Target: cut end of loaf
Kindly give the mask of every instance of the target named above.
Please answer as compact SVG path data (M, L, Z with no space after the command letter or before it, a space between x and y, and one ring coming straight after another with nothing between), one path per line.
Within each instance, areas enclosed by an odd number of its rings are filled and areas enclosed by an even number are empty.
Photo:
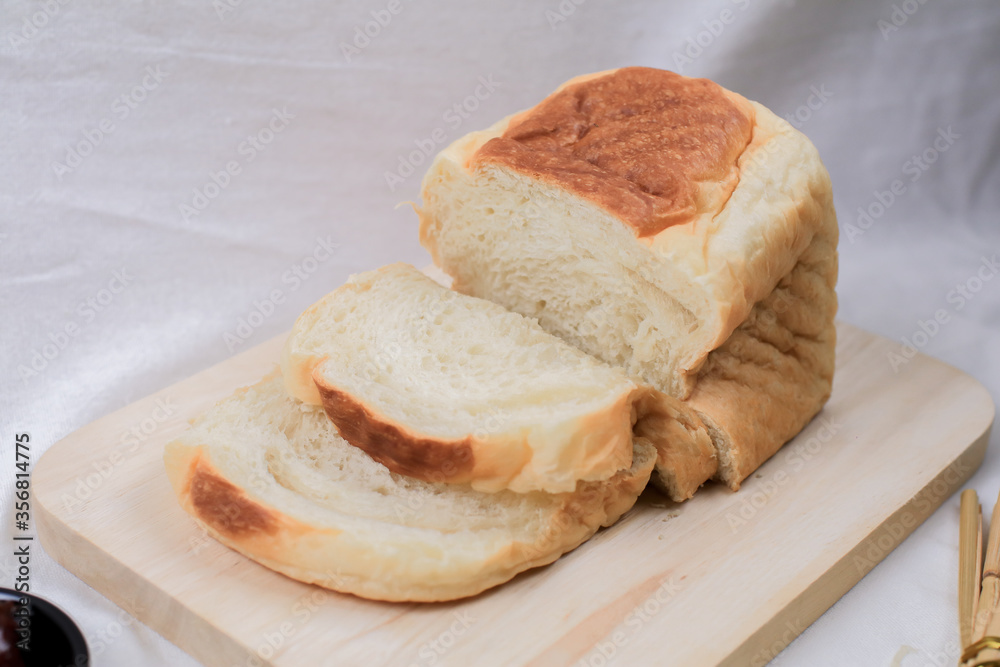
M649 389L637 405L636 434L657 445L656 468L652 478L655 485L676 503L690 499L698 489L716 473L718 465L716 451L708 430L699 417L682 402L660 392Z
M651 254L648 247L637 242L633 234L609 213L556 187L494 165L472 172L442 156L436 161L424 184L425 205L421 215L421 236L439 266L452 277L455 290L492 301L539 322L544 329L606 363L623 368L629 375L681 397L689 394L692 374L697 370L700 346L714 335L705 331L720 322L700 287L664 260Z

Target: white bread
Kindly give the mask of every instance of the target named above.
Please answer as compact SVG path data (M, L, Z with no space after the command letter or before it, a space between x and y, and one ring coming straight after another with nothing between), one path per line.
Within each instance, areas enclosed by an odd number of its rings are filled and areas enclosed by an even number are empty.
M573 493L560 494L500 492L486 495L463 485L433 484L395 475L341 438L321 410L289 397L277 372L253 386L241 390L194 421L191 429L165 447L167 473L182 507L217 540L264 565L296 579L372 599L396 601L441 601L472 595L499 584L529 568L550 563L620 517L633 504L649 478L655 455L653 448L640 439L635 444L632 467L603 482L581 482Z
M708 461L693 449L676 452L671 465L658 465L659 481L676 500L687 497L712 475L734 488L816 415L830 394L834 358L838 230L828 175L809 139L768 110L708 81L646 68L626 68L572 79L536 107L461 138L438 155L423 180L420 239L459 291L491 300L537 320L547 330L682 401L688 423L700 421L711 431L718 458Z
M535 322L494 303L449 291L410 265L400 263L357 275L305 311L296 323L282 353L282 371L290 394L308 404L322 405L343 438L395 472L431 482L468 483L476 490L493 492L498 490L564 492L575 490L578 481L604 480L631 465L633 422L647 422L642 433L655 438L654 414L670 408L620 370L587 355L545 331Z

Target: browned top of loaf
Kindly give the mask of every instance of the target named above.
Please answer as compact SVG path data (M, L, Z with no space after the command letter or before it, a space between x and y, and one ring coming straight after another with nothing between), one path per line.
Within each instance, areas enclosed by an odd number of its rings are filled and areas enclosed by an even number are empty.
M513 119L504 134L485 143L472 158L472 167L485 163L497 164L565 188L600 205L632 227L638 237L654 236L668 227L688 222L698 214L723 205L739 182L737 160L752 138L753 108L707 79L694 79L652 68L631 67L569 85Z

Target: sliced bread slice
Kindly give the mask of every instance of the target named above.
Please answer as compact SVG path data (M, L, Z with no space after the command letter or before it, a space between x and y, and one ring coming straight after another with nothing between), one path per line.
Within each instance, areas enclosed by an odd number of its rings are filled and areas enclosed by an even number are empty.
M442 601L473 595L506 581L525 569L550 563L620 517L631 507L647 482L655 459L654 449L641 438L636 441L631 467L602 482L580 482L573 493L480 493L465 485L433 484L394 474L340 437L323 411L289 397L277 372L253 386L242 389L194 421L191 429L165 447L165 466L181 506L215 539L265 566L299 580L367 598L394 601Z
M297 321L282 354L282 369L290 393L307 404L322 405L343 438L395 472L431 482L468 483L476 490L571 492L579 482L605 480L631 465L633 425L659 404L642 399L650 390L633 382L623 371L603 363L544 331L535 321L493 303L448 290L408 264L395 264L358 275L307 310Z

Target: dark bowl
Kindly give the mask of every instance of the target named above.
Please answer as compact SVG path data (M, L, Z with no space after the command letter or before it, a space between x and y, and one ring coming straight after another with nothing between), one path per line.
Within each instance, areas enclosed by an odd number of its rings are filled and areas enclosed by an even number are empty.
M0 588L0 667L87 667L89 663L89 653L85 639L77 626L66 613L48 601L31 594Z

